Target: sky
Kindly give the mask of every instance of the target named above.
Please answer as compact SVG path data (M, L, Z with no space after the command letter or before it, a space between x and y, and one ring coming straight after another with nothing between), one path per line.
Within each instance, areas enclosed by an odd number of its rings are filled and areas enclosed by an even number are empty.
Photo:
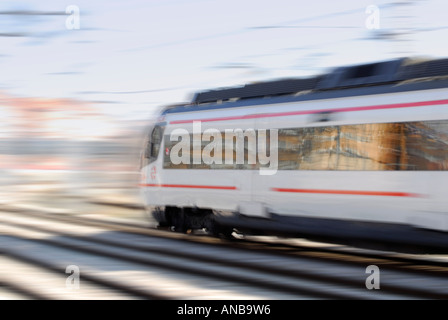
M406 56L446 57L448 50L448 2L444 0L341 0L337 1L321 0L308 1L296 0L131 0L125 1L103 0L51 0L45 1L1 0L0 8L0 93L12 99L49 99L78 102L69 104L66 108L75 108L79 103L92 105L97 111L120 121L145 119L161 106L190 100L194 92L275 79L303 77L328 71L333 67L385 60ZM365 9L373 5L379 9L379 29L367 29L366 22L371 16ZM74 10L65 11L71 6L80 11L75 21Z

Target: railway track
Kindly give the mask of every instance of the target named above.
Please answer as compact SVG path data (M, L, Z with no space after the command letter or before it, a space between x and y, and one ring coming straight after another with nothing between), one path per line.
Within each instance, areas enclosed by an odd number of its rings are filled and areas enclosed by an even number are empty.
M338 246L312 245L308 242L279 240L274 238L250 237L232 240L217 239L206 236L182 234L153 229L133 223L91 215L75 215L3 206L0 213L0 239L1 265L6 267L0 279L0 295L30 299L241 299L249 300L270 299L448 299L448 262L434 257L375 252ZM380 288L370 290L366 288L367 273L366 268L373 265L378 267ZM71 282L67 282L72 275L66 271L70 265L79 269L79 288L73 288Z

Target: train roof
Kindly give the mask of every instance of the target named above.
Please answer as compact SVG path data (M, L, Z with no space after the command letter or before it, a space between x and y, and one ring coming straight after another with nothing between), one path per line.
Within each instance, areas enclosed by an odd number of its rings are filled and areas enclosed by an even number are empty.
M440 59L404 58L391 60L358 65L339 67L327 73L306 78L297 78L276 80L249 84L243 86L217 89L200 92L196 93L190 103L182 106L192 110L196 105L196 108L203 105L218 104L224 102L237 101L261 98L300 95L305 96L309 93L334 91L366 87L370 87L407 82L412 82L412 80L434 78L448 78L448 58ZM183 108L176 104L177 106L164 109L169 113L179 111L177 107Z

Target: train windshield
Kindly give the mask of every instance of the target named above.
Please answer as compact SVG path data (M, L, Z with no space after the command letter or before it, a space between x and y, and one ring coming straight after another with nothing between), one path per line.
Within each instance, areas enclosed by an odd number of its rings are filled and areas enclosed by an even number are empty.
M160 147L162 142L164 127L157 125L151 130L151 128L145 142L144 151L142 155L141 168L142 168L156 160L159 154Z

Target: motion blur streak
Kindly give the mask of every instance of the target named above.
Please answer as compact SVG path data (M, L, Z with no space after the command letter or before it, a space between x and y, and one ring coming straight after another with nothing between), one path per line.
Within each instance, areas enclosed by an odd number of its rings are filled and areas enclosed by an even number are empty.
M267 250L251 256L252 242L244 240L248 246L243 252L226 245L226 240L197 236L205 242L199 247L185 239L205 232L204 224L217 236L231 237L234 229L213 224L211 206L202 211L206 218L197 220L197 210L171 207L167 212L176 224L160 226L165 230L150 230L149 204L162 199L157 195L169 193L169 201L195 199L188 194L215 199L209 195L225 195L222 205L237 205L237 197L252 196L247 190L261 186L262 175L252 178L250 168L238 170L235 181L204 178L211 174L227 179L229 170L209 170L206 165L195 165L200 175L179 179L184 167L149 167L145 153L152 127L164 106L190 105L194 94L215 88L227 88L282 79L313 77L335 67L364 64L406 57L446 58L448 26L446 22L447 2L443 0L298 1L294 0L200 0L62 1L1 0L0 9L0 301L9 287L29 298L132 298L243 299L272 298L284 299L349 297L388 298L403 292L412 297L448 297L448 285L441 285L447 276L421 282L421 273L414 273L416 289L401 290L414 284L407 273L390 275L381 264L381 290L372 294L365 286L367 266L379 264L376 258L343 266L335 271L333 263L292 259ZM307 128L310 139L300 139L304 128L294 125L283 127L282 146L295 144L312 155L300 164L302 170L329 171L336 177L348 168L373 168L372 178L387 165L404 170L386 171L401 177L411 160L422 154L427 158L413 163L428 171L440 168L448 175L448 152L438 155L439 146L448 139L448 115L438 130L425 130L428 119L406 120L402 127L395 125L403 119L388 120L385 131L398 133L364 143L371 133L384 126L373 127L342 123L318 133L321 124ZM394 184L385 189L380 179L360 179L378 184L358 189L359 184L343 185L345 177L331 185L299 182L286 185L279 178L266 198L291 199L332 197L339 208L345 208L343 197L367 208L361 200L368 198L379 205L410 200L423 207L429 202L423 189L444 184L441 174L436 179L418 182L416 190ZM380 105L396 111L411 102L418 112L421 102L448 99L448 92L443 96L419 96L408 100L359 102L357 109L341 103L338 113L361 115ZM264 121L269 126L285 116L298 117L301 110L277 110L269 111L270 118L251 111L249 129ZM84 296L75 291L65 292L70 266L80 269L82 290L87 288L89 276L93 290ZM280 173L289 179L299 171L297 157L284 148ZM391 161L404 140L407 127L416 130L408 146L415 154L399 153L401 162ZM263 207L241 201L243 210L256 213L252 218L263 223L268 213ZM444 141L435 140L425 149L418 148L419 142L434 132L443 132ZM418 215L416 223L448 229L448 225ZM222 118L218 107L203 125L216 125ZM240 127L224 127L243 116L235 112L222 125L221 130ZM371 157L360 157L335 146L344 145ZM311 246L340 250L339 245L312 242ZM131 236L126 228L133 223L143 229ZM175 120L179 126L194 121L179 115ZM383 145L393 146L384 158L378 151ZM391 287L386 279L399 279L404 286ZM306 114L323 122L328 114ZM313 140L318 147L325 146L326 154L310 146ZM171 151L164 144L159 160ZM100 219L109 220L111 225L97 225ZM431 211L445 202L431 202ZM153 215L160 217L163 212L157 207ZM261 247L280 239L269 238ZM443 289L441 294L433 294L434 287ZM295 98L302 99L307 92L301 91ZM237 95L231 103L245 100ZM319 202L305 201L309 208ZM300 211L312 212L300 204ZM146 160L147 170L139 171ZM164 170L172 172L169 181ZM192 225L184 223L187 215ZM309 248L296 252L309 253ZM167 119L167 128L174 124Z
M44 196L41 192L51 192L55 202L62 193L72 197L93 196L94 188L108 189L115 188L128 189L136 186L135 173L137 169L138 131L129 129L115 119L102 113L94 104L71 99L25 98L4 94L0 95L0 115L2 119L0 127L0 156L1 184L4 191L0 201L17 203L34 199L38 201L47 200L49 195Z

